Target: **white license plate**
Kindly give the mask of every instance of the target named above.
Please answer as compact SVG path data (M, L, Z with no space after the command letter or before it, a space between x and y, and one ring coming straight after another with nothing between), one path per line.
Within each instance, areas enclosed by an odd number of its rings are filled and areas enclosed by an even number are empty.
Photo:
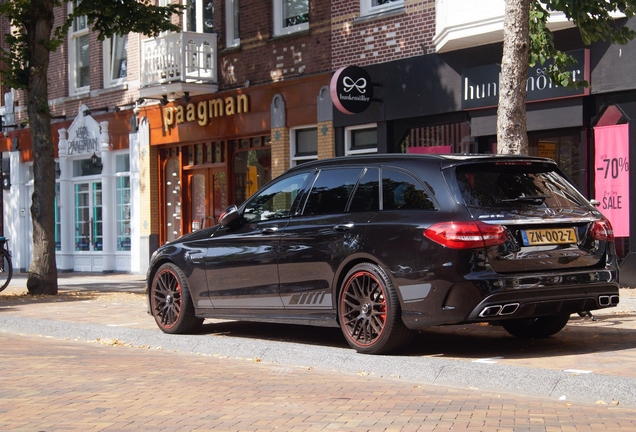
M548 229L542 229L522 230L521 232L524 245L540 245L563 244L573 244L577 242L576 232L575 232L574 228L552 228Z

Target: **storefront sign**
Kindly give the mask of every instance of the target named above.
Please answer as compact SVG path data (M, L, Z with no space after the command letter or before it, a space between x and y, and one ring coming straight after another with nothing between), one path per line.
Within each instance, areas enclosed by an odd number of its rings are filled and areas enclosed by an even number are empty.
M164 130L167 131L171 127L187 122L196 122L201 126L207 125L211 119L219 117L228 116L249 112L249 101L247 95L241 94L234 97L229 96L227 97L203 101L196 103L189 103L186 105L179 105L172 107L165 107L162 109L163 123Z
M629 237L629 223L630 219L629 208L629 124L594 127L595 149L595 198L601 203L599 209L611 222L616 237Z
M491 64L462 70L462 92L461 109L468 109L493 107L498 105L500 84L501 68L499 64ZM589 88L571 89L554 84L547 75L547 68L553 61L549 61L542 65L529 68L526 85L527 97L527 102L533 102L552 99L589 95ZM589 82L589 50L583 49L567 53L576 58L577 64L565 69L573 73L573 81L580 81L585 80Z
M338 69L334 74L331 80L330 87L330 92L332 101L337 109L346 114L360 113L369 108L373 98L373 87L370 76L364 69L356 66L349 66Z
M68 130L68 139L67 156L79 155L84 154L89 154L100 151L99 141L100 135L100 127L98 122L89 115L83 113L89 109L83 104L78 114Z

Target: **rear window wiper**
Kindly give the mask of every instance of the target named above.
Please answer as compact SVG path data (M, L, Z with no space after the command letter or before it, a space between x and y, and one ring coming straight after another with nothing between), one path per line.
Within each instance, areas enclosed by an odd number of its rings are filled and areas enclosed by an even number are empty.
M501 202L506 203L519 202L535 204L543 204L547 198L547 196L541 195L535 195L533 196L520 196L515 198L505 199L501 200Z

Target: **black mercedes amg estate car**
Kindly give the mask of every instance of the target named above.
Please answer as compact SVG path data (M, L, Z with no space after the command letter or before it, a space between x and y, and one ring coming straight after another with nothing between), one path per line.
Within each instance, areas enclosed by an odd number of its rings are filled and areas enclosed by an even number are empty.
M579 192L550 159L521 156L457 155L383 155L325 159L294 167L259 190L239 207L230 207L215 226L190 233L157 249L152 258L147 276L149 309L161 330L168 333L189 333L197 331L206 317L340 327L348 343L360 353L387 353L409 343L414 331L435 325L483 322L499 324L514 336L525 338L547 337L563 329L571 314L615 306L619 303L618 269L612 228L608 220Z

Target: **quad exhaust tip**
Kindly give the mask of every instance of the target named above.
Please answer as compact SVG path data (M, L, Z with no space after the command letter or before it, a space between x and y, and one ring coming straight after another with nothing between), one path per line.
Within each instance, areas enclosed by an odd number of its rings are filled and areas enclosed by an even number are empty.
M607 307L608 306L614 306L618 305L619 301L619 296L617 295L612 295L610 296L599 296L598 301L599 305Z
M519 303L512 303L510 304L489 306L483 309L479 316L480 317L485 317L504 316L511 315L515 313L519 307Z

